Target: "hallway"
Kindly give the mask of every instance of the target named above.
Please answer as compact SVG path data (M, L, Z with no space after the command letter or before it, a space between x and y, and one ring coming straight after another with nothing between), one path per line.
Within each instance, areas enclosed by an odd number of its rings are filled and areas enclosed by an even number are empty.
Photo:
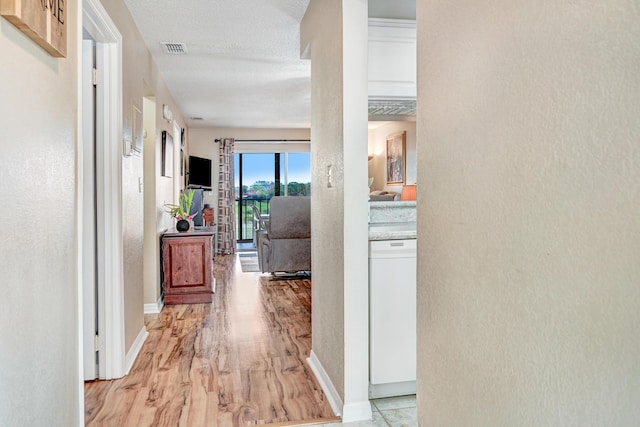
M149 335L129 375L119 380L85 383L85 423L91 426L245 426L284 423L278 425L295 425L297 421L307 420L313 423L326 423L337 420L305 361L311 349L311 282L308 278L275 280L270 276L257 273L242 273L236 256L216 256L215 272L217 287L212 304L173 305L164 307L161 314L149 316L145 319Z

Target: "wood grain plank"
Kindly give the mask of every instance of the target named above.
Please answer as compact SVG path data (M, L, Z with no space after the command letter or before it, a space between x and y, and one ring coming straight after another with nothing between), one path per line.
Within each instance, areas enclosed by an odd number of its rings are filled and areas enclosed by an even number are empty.
M165 306L159 315L148 317L147 328L150 334L127 377L112 381L94 381L85 384L85 421L88 426L210 426L230 427L264 425L282 426L327 423L336 420L322 391L306 363L311 349L311 282L309 278L281 279L255 273L242 273L234 255L216 257L214 274L218 282L218 289L212 304L184 304Z

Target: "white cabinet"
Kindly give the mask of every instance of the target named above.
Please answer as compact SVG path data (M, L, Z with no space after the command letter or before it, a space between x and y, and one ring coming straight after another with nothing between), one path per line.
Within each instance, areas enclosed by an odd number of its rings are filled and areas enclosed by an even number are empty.
M369 245L370 316L370 397L382 397L415 393L416 367L416 239L400 240L371 241Z
M370 99L416 99L417 58L416 49L416 26L415 21L388 19L369 18L369 28L368 51L369 56L368 71L368 95Z

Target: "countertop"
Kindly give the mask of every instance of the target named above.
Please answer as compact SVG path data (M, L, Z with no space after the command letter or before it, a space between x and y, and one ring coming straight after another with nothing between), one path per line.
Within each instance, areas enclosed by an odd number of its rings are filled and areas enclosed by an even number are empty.
M392 202L369 202L369 223L372 224L397 223L415 223L417 219L416 214L416 201L394 201Z
M416 222L396 222L392 223L375 223L369 224L369 241L384 240L415 239L417 234L416 226Z

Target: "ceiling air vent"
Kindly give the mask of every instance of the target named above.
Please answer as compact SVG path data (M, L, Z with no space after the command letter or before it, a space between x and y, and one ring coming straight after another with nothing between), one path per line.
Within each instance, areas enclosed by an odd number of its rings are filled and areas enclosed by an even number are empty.
M174 42L160 42L161 45L164 52L168 54L173 54L180 55L185 54L187 53L187 49L185 44L184 43Z

